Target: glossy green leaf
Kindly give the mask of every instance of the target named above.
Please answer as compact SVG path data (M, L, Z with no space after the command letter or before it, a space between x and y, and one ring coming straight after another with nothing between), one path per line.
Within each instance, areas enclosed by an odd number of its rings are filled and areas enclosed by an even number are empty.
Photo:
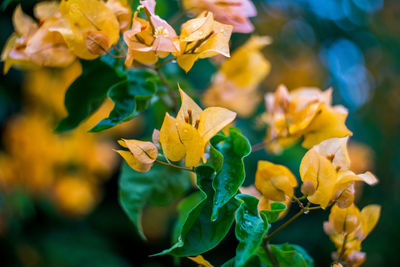
M287 207L286 206L285 204L278 202L275 202L271 203L271 209L269 210L264 210L260 212L264 214L265 214L267 218L269 223L273 223L277 221L278 220L281 213L281 212L285 211Z
M178 206L178 210L179 216L177 221L175 224L173 235L173 241L177 243L179 235L181 233L182 229L182 228L188 217L190 213L202 200L202 196L200 192L195 192L181 201Z
M240 194L235 197L241 204L237 211L235 216L236 224L235 232L236 236L239 241L236 251L235 263L234 266L239 267L246 266L246 264L249 260L255 253L260 246L269 228L269 224L265 215L258 213L258 199L250 195Z
M215 192L212 210L212 220L216 220L218 217L221 209L238 191L239 187L243 184L245 177L245 169L243 161L243 158L249 155L251 151L251 146L249 142L239 129L233 128L229 128L229 136L224 141L216 146L223 156L223 163L221 171L218 174L213 181L213 187Z
M216 145L227 138L224 134L217 134L217 135L213 137L210 141L209 152L208 151L209 156L205 165L209 166L214 169L217 173L221 171L223 164L223 155L216 149Z
M145 173L136 172L125 163L122 166L121 173L119 179L119 200L122 207L125 212L136 227L141 237L145 239L142 229L141 222L141 216L143 208L147 205L152 205L163 206L168 204L180 197L186 192L191 185L189 173L185 171L180 171L170 167L158 164L154 165L151 170Z
M104 101L106 97L107 92L111 87L122 79L114 69L100 59L92 61L82 61L83 73L78 79L76 79L68 89L65 96L65 106L68 112L68 116L61 121L57 127L56 131L61 132L71 130L75 128L97 110Z
M306 251L299 246L286 243L279 245L270 245L271 250L280 266L281 267L313 267L313 262L312 258L308 255ZM271 260L268 257L264 250L260 249L258 254L262 262L268 266L272 266Z
M272 266L268 266L263 263L258 256L259 255L255 255L251 257L244 266L249 267L270 267ZM234 267L235 265L235 259L236 259L235 257L226 262L222 265L220 266L223 267Z
M129 120L136 116L147 108L151 102L151 101L157 90L156 82L158 81L158 77L153 72L143 69L138 70L128 70L126 80L120 82L111 87L108 92L108 96L114 103L114 107L109 116L98 123L91 131L96 132L110 128L118 124Z
M226 235L233 223L235 210L238 208L238 201L235 199L231 199L225 206L220 209L220 215L215 221L210 221L213 202L214 191L212 187L212 181L215 176L215 170L208 166L200 166L196 168L197 180L197 185L201 193L201 201L194 207L190 210L180 232L177 242L169 249L163 251L156 255L163 255L167 254L182 257L198 255L210 250L219 244Z

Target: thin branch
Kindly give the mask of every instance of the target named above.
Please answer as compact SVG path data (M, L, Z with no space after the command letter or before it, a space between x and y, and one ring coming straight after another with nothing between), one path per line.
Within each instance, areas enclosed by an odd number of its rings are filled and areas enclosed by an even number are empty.
M340 254L338 258L337 262L341 262L341 261L343 258L345 251L345 247L347 242L348 236L348 234L345 234L343 242L341 249Z
M172 108L176 111L178 110L178 101L176 93L168 83L166 79L159 68L155 68L155 70L160 79L163 84L167 89L170 96L173 102Z
M265 242L269 242L276 234L285 228L291 223L303 214L305 208L303 208L296 214L283 224L274 231L268 236L265 238Z
M155 162L156 162L163 165L172 167L177 169L189 171L194 172L194 169L193 168L189 168L185 167L172 164L158 160L155 160Z
M174 61L175 59L176 61L176 57L173 57L163 62L154 68L157 70L157 69L159 70L169 63L170 62Z
M257 144L256 144L251 147L251 152L254 152L264 148L266 146L267 142L265 141L262 142Z
M269 235L264 238L264 242L268 242L279 232L285 228L295 220L303 214L308 214L309 212L309 211L318 209L322 208L320 206L310 207L311 203L309 202L306 206L302 206L304 207L297 213L287 221L280 226L274 231Z
M300 199L295 196L293 196L293 198L298 204L301 209L304 209L304 205L303 204L300 200Z
M264 241L262 245L264 249L267 254L268 257L271 261L274 267L280 267L278 260L277 260L275 255L273 253L271 249L268 241L265 242Z
M310 210L308 211L313 210L317 210L322 208L320 206L316 206L314 207L310 207L306 210Z
M275 137L277 138L274 138L270 140L264 140L263 142L259 143L256 144L252 146L251 151L252 152L254 152L264 148L268 145L274 142L279 139L279 137Z

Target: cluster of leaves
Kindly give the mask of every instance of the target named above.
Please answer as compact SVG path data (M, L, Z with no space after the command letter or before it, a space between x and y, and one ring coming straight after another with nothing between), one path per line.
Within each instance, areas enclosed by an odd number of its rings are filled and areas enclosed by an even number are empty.
M270 261L262 245L264 238L270 228L270 224L277 220L280 213L287 208L283 203L273 203L271 210L264 210L259 214L257 207L258 199L252 196L240 193L239 188L244 182L245 174L243 158L249 155L251 148L250 144L246 137L237 128L230 128L228 136L221 134L216 135L211 141L210 156L206 163L195 168L196 184L200 191L191 194L181 201L178 208L179 216L175 226L175 245L157 255L170 255L180 257L186 257L199 255L214 248L224 239L235 221L235 233L239 243L236 252L236 257L226 262L223 266L269 266ZM148 173L140 174L123 165L120 180L120 202L125 211L143 236L140 224L140 213L145 205L164 205L174 200L179 199L188 187L188 172L176 171L173 167L156 165ZM302 249L294 245L284 244L282 245L271 245L271 250L275 255L281 266L312 266L312 260ZM163 179L158 179L163 171Z
M65 97L65 105L69 115L61 121L57 128L59 132L73 129L95 112L105 100L108 96L114 103L114 107L109 116L98 123L91 131L96 132L110 128L120 123L130 120L146 109L152 103L158 99L156 98L166 92L162 88L159 78L154 71L146 69L131 69L127 70L123 69L121 61L113 58L108 55L105 55L95 61L83 61L83 73L69 88Z

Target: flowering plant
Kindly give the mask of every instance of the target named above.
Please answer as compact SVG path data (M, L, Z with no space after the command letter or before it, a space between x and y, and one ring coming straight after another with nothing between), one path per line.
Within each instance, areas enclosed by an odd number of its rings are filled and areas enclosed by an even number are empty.
M143 210L149 204L163 206L179 200L178 213L171 247L155 254L187 257L201 266L213 266L201 255L219 246L233 225L238 243L234 257L221 266L313 266L313 261L309 254L297 244L273 244L274 237L300 217L316 211L330 212L328 221L321 225L337 249L332 258L333 266L360 266L367 257L361 250L361 244L379 221L380 206L372 204L365 207L360 211L355 202L359 184L375 185L379 181L371 172L355 173L351 168L347 142L353 133L346 126L347 108L332 104L332 89L322 90L318 88L304 87L289 91L283 84L275 92L264 94L265 112L257 118L265 128L266 138L253 146L235 121L239 118L247 121L263 98L258 86L270 72L271 64L260 51L273 41L270 37L253 35L241 46L230 52L232 33L250 33L255 30L249 19L258 13L251 0L197 1L184 0L182 7L190 18L175 28L176 22L163 19L157 13L156 0L143 0L133 9L128 0L64 0L38 3L34 9L35 18L29 17L19 5L14 12L13 21L15 29L3 50L2 57L6 74L12 66L32 72L45 68L68 69L75 65L78 70L65 94L65 108L68 114L58 124L55 131L62 133L75 129L87 119L109 98L114 107L91 128L89 132L101 132L131 120L143 113L154 113L153 120L146 123L153 134L139 140L121 137L118 143L122 148L113 150L124 159L119 178L119 202L142 238L147 239L141 223ZM286 166L262 158L257 160L257 168L252 178L246 171L247 157L264 148L269 155L280 153L299 143L306 151L301 157L301 163L294 173ZM201 95L185 78L204 58L211 58L217 67L209 88ZM74 184L73 178L58 190L66 193ZM47 150L48 160L53 161L55 156ZM201 108L194 99L200 99L205 108ZM291 216L290 208L298 211ZM70 206L80 206L74 202Z

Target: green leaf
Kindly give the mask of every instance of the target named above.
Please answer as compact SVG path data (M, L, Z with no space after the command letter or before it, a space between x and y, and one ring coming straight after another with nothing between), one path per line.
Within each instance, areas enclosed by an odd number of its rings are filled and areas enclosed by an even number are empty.
M223 162L222 169L215 178L213 182L213 187L215 191L214 200L214 204L212 208L212 220L216 220L219 215L221 209L238 191L239 187L243 184L245 177L245 169L243 161L243 158L249 155L251 151L251 146L249 142L239 129L233 128L229 128L229 136L225 139L223 143L218 144L216 147L223 155Z
M184 199L179 203L178 208L179 217L176 223L175 224L173 235L173 241L177 243L179 235L181 233L182 229L183 226L187 219L189 215L191 210L195 207L202 201L202 197L200 192L196 192Z
M276 259L281 267L313 267L313 262L312 258L308 255L306 251L299 246L286 243L279 245L270 245L271 251L275 255ZM262 262L268 266L272 266L272 264L266 253L263 249L259 249L258 254Z
M214 191L212 187L212 181L215 176L215 170L208 166L200 166L196 168L197 180L197 185L200 190L201 196L201 201L190 210L182 227L177 242L170 248L156 255L163 255L167 254L180 257L195 256L210 250L219 244L226 235L233 223L235 210L238 208L238 201L232 198L225 206L220 209L220 215L217 220L212 221L210 220L213 202Z
M158 81L158 77L152 71L141 69L139 70L131 70L127 71L127 76L126 80L120 82L111 87L108 92L108 96L114 103L114 107L109 116L101 121L92 129L89 131L94 132L101 131L112 127L118 124L129 120L136 116L150 105L152 99L157 90L156 82Z
M235 232L236 236L239 241L236 251L235 263L235 267L247 266L245 265L249 260L255 253L260 246L269 228L269 224L266 217L258 213L258 199L252 196L243 194L240 194L235 197L241 204L235 215L236 225Z
M121 206L132 222L133 222L142 238L145 239L141 224L141 216L143 208L147 205L163 206L168 204L180 197L186 192L191 185L189 173L185 171L180 171L170 167L158 164L153 166L151 170L145 173L136 172L125 163L122 166L121 173L119 179L119 199Z
M281 212L285 211L287 207L286 206L285 204L278 202L275 202L271 203L271 209L269 210L264 210L260 212L264 214L265 214L267 218L269 223L273 223L277 221L278 220L281 213Z
M100 59L92 61L82 61L83 72L81 76L76 80L72 84L68 89L65 96L65 106L68 112L68 116L61 121L55 131L61 132L71 130L75 128L84 120L97 110L104 101L106 97L107 92L111 86L117 83L121 78L114 69Z
M258 255L254 255L248 260L245 266L248 267L271 267L262 263ZM231 259L223 264L221 267L234 267L235 265L235 259L236 259L235 257Z
M214 169L217 173L221 171L223 164L223 155L216 149L216 145L227 138L226 136L221 134L217 134L217 135L213 137L210 141L209 153L209 157L204 165L209 166Z

